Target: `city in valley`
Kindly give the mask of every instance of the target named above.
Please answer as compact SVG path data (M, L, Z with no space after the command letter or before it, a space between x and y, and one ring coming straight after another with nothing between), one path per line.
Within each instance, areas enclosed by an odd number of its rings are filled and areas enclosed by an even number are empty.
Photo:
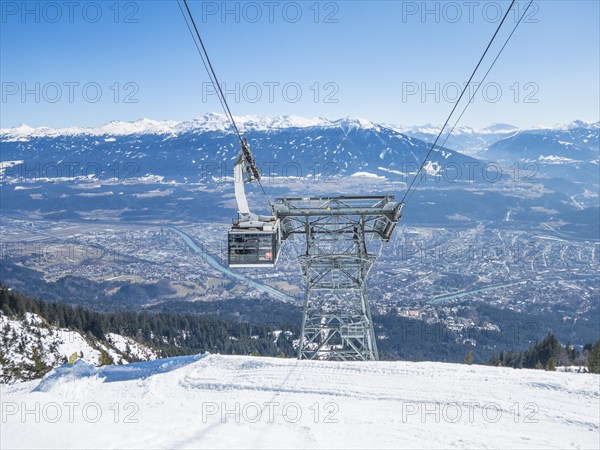
M537 338L536 331L543 331L538 323L529 323L527 318L548 316L573 327L591 320L592 329L598 293L599 242L562 237L549 225L534 232L480 223L473 226L431 227L405 226L383 248L369 278L369 298L375 316L393 314L431 324L439 323L462 336L464 341L477 345L478 331L499 331L501 326L525 341ZM167 224L143 224L115 222L56 222L5 216L2 220L3 240L1 250L4 282L11 287L36 292L40 281L59 296L67 293L65 280L89 280L86 306L104 312L128 307L169 309L170 304L225 301L229 299L266 299L301 307L304 290L297 259L303 250L302 242L291 242L285 245L277 268L268 270L252 269L232 272L227 266L225 245L228 227L226 223L210 222ZM524 317L508 324L483 315L471 304L483 304L514 313L511 317ZM585 341L587 334L572 332L573 339Z

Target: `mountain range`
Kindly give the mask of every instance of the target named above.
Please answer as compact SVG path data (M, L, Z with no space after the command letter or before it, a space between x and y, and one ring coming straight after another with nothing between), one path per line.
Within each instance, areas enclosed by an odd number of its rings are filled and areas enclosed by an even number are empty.
M146 156L164 160L169 157L178 161L185 159L192 169L202 161L212 160L216 162L230 161L236 158L236 141L230 136L231 126L224 115L212 113L184 122L141 119L133 122L115 121L93 128L72 127L66 128L31 127L24 125L0 130L0 141L3 145L2 161L39 159L42 148L45 159L52 157L58 160L71 156L92 156L100 162L116 161L125 158L144 160ZM258 159L273 162L280 160L302 162L334 161L343 174L355 169L368 169L390 173L404 163L420 163L421 152L428 150L440 130L439 126L403 126L379 124L363 119L350 117L336 120L290 116L269 117L248 115L235 117L239 130L249 138ZM576 121L569 124L548 128L519 129L511 125L496 123L479 130L469 127L456 127L443 148L438 148L432 157L464 162L468 156L486 160L515 161L537 161L547 164L585 162L598 165L600 122L592 123ZM443 143L447 134L445 130L439 143Z
M25 125L1 130L2 160L0 168L0 192L5 210L18 209L77 212L77 208L130 210L132 203L122 199L133 196L135 204L143 203L148 212L175 211L179 214L195 211L204 217L229 216L235 205L230 202L232 170L239 146L224 115L208 114L190 121L182 122L143 119L132 122L115 121L96 128L32 128ZM575 122L551 128L519 129L507 124L493 124L481 130L464 127L456 128L444 146L433 150L420 178L415 202L420 206L435 204L438 210L413 214L419 221L440 220L456 214L480 220L499 220L512 210L512 218L539 221L552 218L546 214L570 214L598 206L600 134L600 123ZM263 174L263 183L272 195L373 193L377 191L402 194L428 153L439 129L433 126L413 127L387 125L356 118L332 120L321 118L239 116L236 121L243 135L247 137ZM131 217L141 217L138 210Z

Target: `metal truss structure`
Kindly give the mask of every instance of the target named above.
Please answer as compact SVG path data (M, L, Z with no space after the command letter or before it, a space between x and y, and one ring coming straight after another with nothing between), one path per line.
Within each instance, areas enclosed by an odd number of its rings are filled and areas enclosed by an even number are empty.
M306 243L306 250L299 260L306 288L301 338L298 351L298 359L339 360L378 360L378 353L368 300L366 285L368 274L376 258L375 253L370 250L375 242L388 242L401 216L402 204L395 201L393 196L295 198L277 198L275 205L275 213L281 224L281 241L292 239L297 235L304 235Z

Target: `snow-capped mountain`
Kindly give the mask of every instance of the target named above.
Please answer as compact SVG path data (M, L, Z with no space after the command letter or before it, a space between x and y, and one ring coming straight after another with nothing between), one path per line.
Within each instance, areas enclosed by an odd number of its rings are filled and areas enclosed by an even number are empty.
M0 441L2 448L372 448L598 448L600 400L597 375L444 363L380 362L324 362L242 356L227 356L202 354L118 366L92 367L81 363L56 369L41 380L0 387L3 406L3 420Z
M597 159L600 122L593 123L577 120L565 125L520 129L510 124L495 123L481 129L464 126L456 127L444 146L457 152L486 159L522 156L530 149L529 143L523 140L538 137L541 141L535 144L536 154L526 154L530 158L559 156L573 159L569 151L583 147L591 150L584 157ZM15 148L8 143L29 143L44 144L39 139L83 139L102 138L96 145L106 142L116 142L116 138L121 138L120 146L126 146L129 138L136 136L152 136L177 140L190 135L217 134L227 135L232 132L231 125L223 114L210 113L189 121L153 120L146 118L130 122L122 121L113 121L101 126L88 128L80 127L58 128L39 127L33 128L23 124L13 128L0 129L0 141L4 143L3 161L9 161L13 156L10 150ZM322 118L304 118L296 116L266 116L245 115L234 117L241 132L254 139L254 134L291 132L311 134L316 141L320 131L341 131L347 136L350 131L369 131L374 134L394 134L401 140L410 137L417 146L420 140L430 147L442 127L434 125L412 126L374 123L364 119L350 117L334 120ZM285 152L296 153L306 149L298 149L293 142L278 142L286 145L275 157ZM318 147L324 152L319 156L326 156L326 150L344 149L344 146L333 145L328 148ZM443 143L449 128L447 128L438 145ZM19 149L26 150L32 145L25 145ZM389 148L380 146L383 152ZM273 149L267 147L264 154ZM198 155L201 159L207 155ZM557 154L551 155L552 150Z
M150 134L177 135L189 132L200 133L214 131L231 132L231 124L223 114L209 113L192 120L180 122L169 120L155 120L144 118L134 121L113 121L98 127L82 127L56 128L42 127L32 128L25 124L12 128L0 129L0 137L3 141L20 140L24 141L31 138L84 135L89 136L120 136L140 134ZM240 131L261 131L285 128L332 127L345 124L349 126L374 127L373 123L363 119L349 117L345 119L331 120L320 118L306 118L290 115L273 117L269 116L243 115L234 118Z
M25 167L71 162L92 163L104 168L130 163L139 169L138 176L151 174L179 180L197 180L208 168L221 167L230 171L238 152L238 145L224 116L216 114L208 114L191 121L178 123L168 121L160 122L144 119L134 122L113 122L97 128L69 128L65 129L31 128L23 125L15 128L1 130L0 139L3 144L3 161L22 161ZM305 119L292 116L276 117L240 116L235 119L241 131L248 137L257 159L268 176L349 176L358 173L405 180L418 168L430 148L426 143L383 125L356 118L334 120L320 119ZM469 157L444 148L435 150L433 157L436 161L426 169L441 176L445 163L462 166L476 161ZM14 164L3 172L8 176L19 171L19 166Z
M528 166L547 178L564 179L580 185L590 192L597 192L600 181L600 123L587 123L580 121L576 121L566 126L549 129L520 130L513 135L492 144L481 156L485 159L502 162L508 165L517 163L523 168Z
M24 126L1 130L2 158L0 169L0 191L5 210L34 211L48 217L94 217L92 210L117 211L121 218L131 220L153 217L214 218L233 213L234 203L230 199L232 172L239 145L224 115L208 114L187 122L141 120L134 122L113 122L97 128L35 129ZM532 208L543 204L545 209L566 213L598 205L598 149L600 140L598 124L574 123L549 129L517 130L506 124L494 124L482 130L463 127L455 131L444 148L436 149L425 167L419 186L431 188L419 193L417 203L438 205L435 210L428 209L421 218L415 212L410 216L422 221L442 220L462 208L465 216L496 221L507 210L526 211L519 216L536 222L543 218ZM401 195L430 149L437 127L395 127L355 118L332 120L317 118L240 116L235 119L249 141L270 195L322 195L385 192ZM477 159L452 148L454 138L463 140L462 147L481 156ZM486 166L491 162L497 163L488 174Z
M494 143L484 155L489 158L499 158L508 160L523 159L549 161L553 159L573 160L588 161L597 161L599 157L599 145L600 127L596 124L586 124L579 122L575 122L568 128L522 130L515 133L510 137Z

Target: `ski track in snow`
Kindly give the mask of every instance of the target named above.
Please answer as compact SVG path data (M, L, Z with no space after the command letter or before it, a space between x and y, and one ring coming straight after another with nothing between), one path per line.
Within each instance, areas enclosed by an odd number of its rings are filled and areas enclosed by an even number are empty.
M474 448L600 448L600 379L597 375L540 371L438 363L387 362L355 363L316 362L242 356L198 355L117 366L94 367L81 363L56 369L42 380L0 386L2 413L0 448L334 448L345 447L358 448ZM83 406L96 402L102 415L95 423L84 418ZM72 423L69 419L68 402L76 402ZM35 410L36 403L41 411L37 414L21 415L23 409ZM56 414L51 404L57 404L63 415L52 423ZM92 408L87 416L93 419L96 411ZM116 420L115 409L121 412Z

